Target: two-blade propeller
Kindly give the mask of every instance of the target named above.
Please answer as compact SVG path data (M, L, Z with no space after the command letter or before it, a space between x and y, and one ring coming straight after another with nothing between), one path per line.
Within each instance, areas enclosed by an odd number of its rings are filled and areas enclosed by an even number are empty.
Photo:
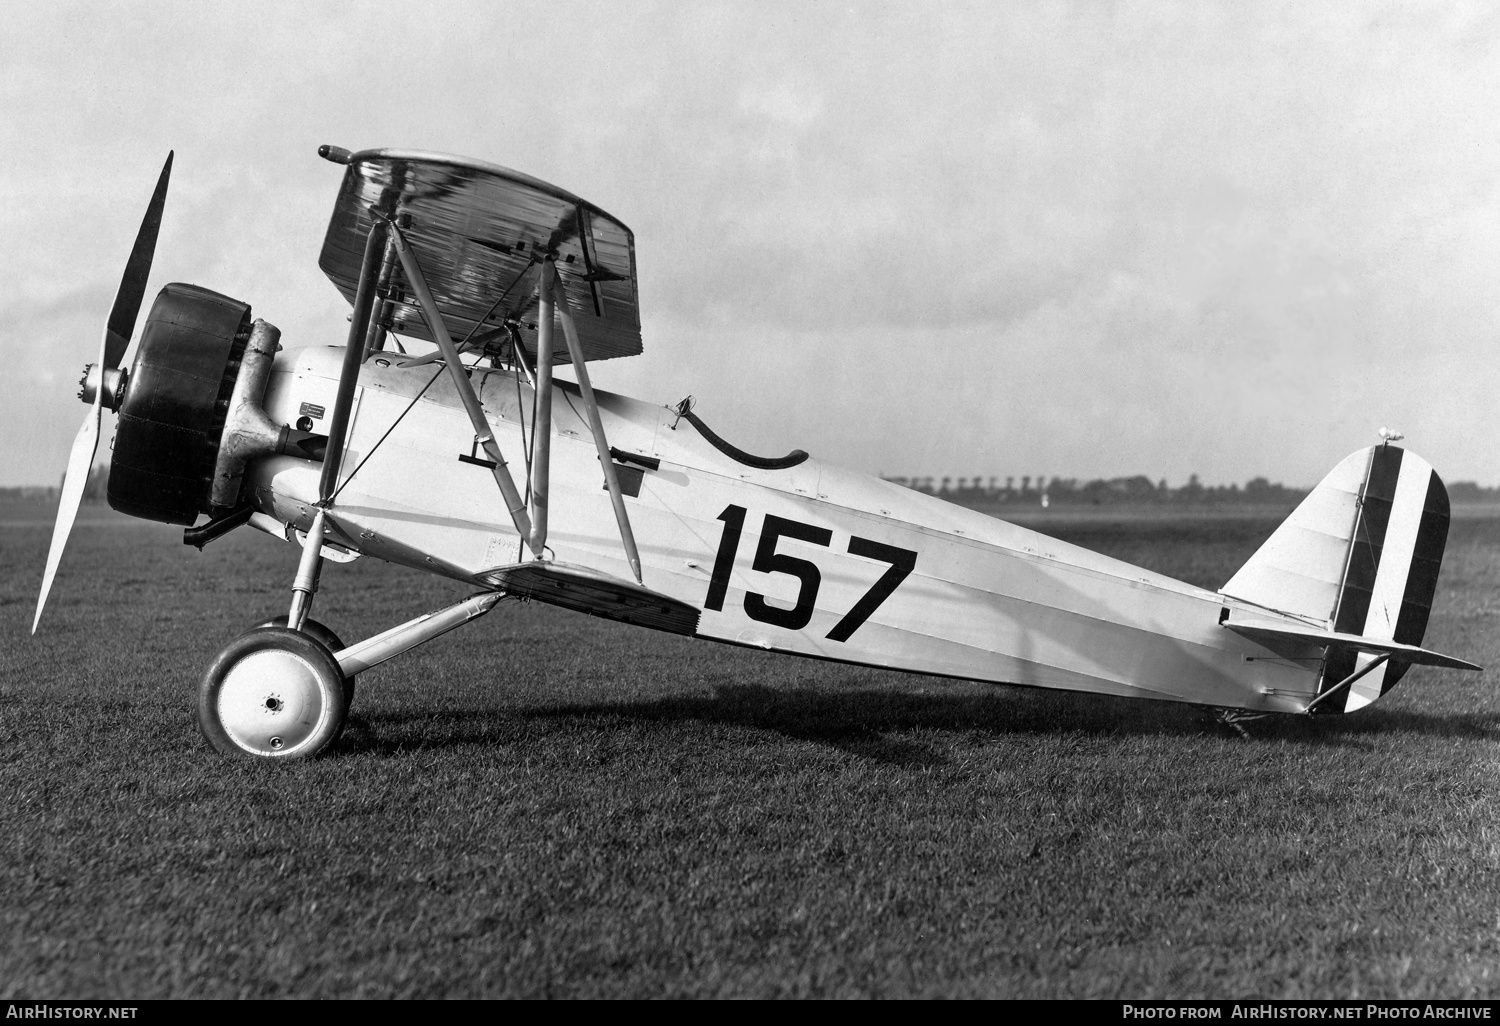
M87 369L80 398L91 403L91 408L75 437L66 470L60 502L32 628L35 633L54 578L79 508L97 447L105 395L119 388L119 366L132 336L149 277L163 212L173 155L169 152L128 260L101 342L99 362Z

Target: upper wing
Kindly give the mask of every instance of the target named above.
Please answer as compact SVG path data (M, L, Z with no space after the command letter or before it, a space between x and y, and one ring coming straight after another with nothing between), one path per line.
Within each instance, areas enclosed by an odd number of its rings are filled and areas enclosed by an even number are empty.
M635 355L642 352L633 235L625 225L593 205L557 187L503 167L440 154L392 150L366 150L350 156L318 264L352 304L357 286L365 240L374 219L371 209L400 220L451 334L460 339L517 320L525 347L534 356L536 349L536 259L552 254L572 307L586 360ZM393 274L392 331L432 342L430 332L397 264ZM553 362L567 362L566 350L559 346Z

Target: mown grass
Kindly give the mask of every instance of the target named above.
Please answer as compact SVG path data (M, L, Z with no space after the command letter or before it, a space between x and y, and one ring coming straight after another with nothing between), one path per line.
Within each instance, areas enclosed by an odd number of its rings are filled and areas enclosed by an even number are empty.
M43 523L0 530L0 996L1032 996L1495 997L1500 991L1500 844L1494 676L1415 669L1397 692L1357 716L1262 723L1241 739L1195 708L939 681L684 641L536 605L504 604L486 619L366 675L338 755L300 766L222 761L199 740L192 720L196 678L217 649L243 627L283 609L295 551L244 530L196 554L171 529L120 521L79 528L41 634L26 637L48 530ZM1063 524L1055 534L1200 583L1220 584L1274 526L1273 519ZM1491 665L1500 661L1500 519L1456 521L1428 644ZM351 639L463 594L449 583L364 560L327 570L317 613Z

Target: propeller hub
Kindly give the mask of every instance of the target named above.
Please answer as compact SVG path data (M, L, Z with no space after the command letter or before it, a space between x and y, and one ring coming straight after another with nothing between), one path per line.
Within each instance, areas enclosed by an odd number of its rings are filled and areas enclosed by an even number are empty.
M120 368L102 369L103 394L100 401L102 406L115 412L119 409L128 380L128 371ZM85 366L80 382L79 400L92 407L101 385L101 367L92 363Z

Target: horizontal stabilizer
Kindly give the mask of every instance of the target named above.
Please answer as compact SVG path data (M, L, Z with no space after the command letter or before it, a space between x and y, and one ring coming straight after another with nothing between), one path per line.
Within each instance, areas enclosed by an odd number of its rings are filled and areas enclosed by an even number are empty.
M498 588L511 595L549 603L604 618L688 636L696 633L701 612L698 608L636 584L579 565L535 561L497 568L477 575L478 581Z
M1390 655L1393 661L1458 669L1483 670L1480 666L1457 658L1395 641L1339 632L1291 622L1265 619L1229 619L1223 626L1253 640L1262 641L1289 640L1309 642L1313 644L1351 651Z

